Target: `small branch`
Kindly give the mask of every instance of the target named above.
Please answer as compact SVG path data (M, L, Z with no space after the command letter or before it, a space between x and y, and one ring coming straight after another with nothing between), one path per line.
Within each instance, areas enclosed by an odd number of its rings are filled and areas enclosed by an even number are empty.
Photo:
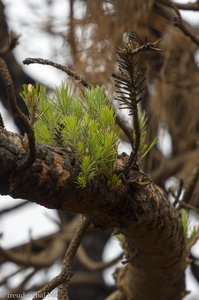
M106 298L105 300L125 300L125 296L124 295L120 290L117 290L115 291Z
M79 75L68 68L60 64L52 62L52 61L46 59L36 58L28 58L23 61L23 64L27 65L36 63L44 65L49 65L64 72L68 75L73 78L77 81L83 86L87 88L89 88L91 87L89 83L88 83Z
M173 2L169 0L159 0L157 1L164 5L173 9L177 17L181 20L182 19L181 17L181 13L180 15L179 9L176 3Z
M15 252L11 250L6 250L0 247L0 253L1 255L4 259L4 261L9 261L22 266L38 268L42 268L51 266L53 263L63 255L65 247L65 244L63 239L61 239L59 235L56 235L55 237L45 250L41 251L41 253L37 254L31 254L30 252L25 255L23 251L23 254Z
M20 35L19 35L14 31L10 31L8 38L8 40L6 44L0 51L0 56L3 57L4 57L19 44L19 39Z
M1 113L0 114L0 127L5 128L3 120Z
M190 204L186 203L182 201L180 203L180 208L184 208L188 210L192 210L196 212L198 215L199 213L199 209L196 207Z
M91 84L89 83L83 78L79 75L68 68L60 64L55 63L46 59L36 58L28 58L24 60L23 63L27 65L36 63L44 65L49 65L60 70L64 72L68 75L76 80L84 87L88 89L92 88L91 87ZM120 117L116 114L116 122L118 126L122 129L130 141L132 139L131 134L128 130L127 126L122 121ZM150 47L155 47L156 42L154 43L146 43L145 48L147 49Z
M197 228L197 230L195 234L193 239L189 240L188 238L187 247L188 251L190 251L192 247L192 245L193 247L198 240L199 238L199 228Z
M123 122L121 118L120 118L118 114L116 114L116 122L117 124L121 129L127 137L129 141L130 142L132 147L133 147L133 140L132 135L133 137L133 132L130 131L130 130L125 123L126 122Z
M126 168L125 170L127 174L128 172L135 163L137 161L138 153L140 145L141 134L139 121L138 112L138 108L136 103L132 108L133 116L133 127L135 132L135 136L133 148L129 157L129 160Z
M86 252L81 244L77 252L77 256L79 260L82 264L85 267L90 270L95 271L100 271L110 267L114 265L122 259L123 255L123 253L119 255L115 258L111 260L108 262L101 262L103 261L98 262L94 261L89 257L88 256Z
M191 181L190 181L189 185L186 190L182 201L185 203L189 203L190 201L197 184L197 183L199 179L199 163L198 163L192 175Z
M157 47L157 44L162 40L160 39L156 40L158 41L152 42L145 41L143 45L140 45L140 46L136 48L131 50L131 55L136 55L145 50L162 51L163 51L163 50ZM117 47L117 49L119 52L123 52L126 51L121 48ZM128 51L129 51L128 47L127 50Z
M16 275L25 270L24 266L23 268L22 266L21 268L6 276L0 281L0 286L7 284L7 281L12 277Z
M80 244L83 236L88 227L90 223L90 221L87 217L83 217L69 245L64 258L61 273L52 280L47 284L39 291L38 292L33 299L33 300L42 299L49 293L61 284L65 284L62 286L61 290L59 293L61 296L64 289L65 294L65 298L63 299L66 299L66 295L68 287L68 284L70 280L71 276L71 271L73 260L74 262L75 255Z
M25 159L21 162L18 162L16 171L20 171L28 169L34 162L35 161L36 153L36 146L35 141L34 132L32 128L28 119L19 108L17 104L16 99L15 91L13 82L8 69L7 65L5 61L1 56L0 58L0 73L2 77L7 90L9 104L12 112L15 117L19 120L19 122L27 135L28 139L29 147L29 152Z
M199 46L199 40L196 36L191 33L183 23L183 22L179 9L183 9L186 10L190 9L194 7L198 12L199 8L199 1L198 1L195 3L180 4L174 3L168 0L159 0L160 3L166 6L171 7L174 11L176 15L176 18L174 18L174 26L178 27L183 33L184 35L189 37L192 41L194 43L198 46Z
M18 287L13 289L9 291L7 295L7 299L14 298L18 298L16 297L20 295L19 294L23 293L25 289L25 287L27 284L38 271L38 269L35 269L32 271L27 275L25 277Z
M183 33L184 35L189 37L193 43L195 43L199 48L199 40L195 35L191 33L183 23L181 19L177 18L175 18L174 21L174 26L178 27Z
M192 2L184 3L178 3L174 4L179 8L177 9L184 10L199 11L199 1L197 1L193 3Z
M2 216L2 215L7 213L12 212L12 211L22 207L28 204L29 204L31 203L27 201L23 201L23 202L11 207L10 207L0 210L0 216Z
M118 61L120 74L119 75L115 74L112 75L115 80L115 85L117 89L118 87L117 93L120 95L116 98L120 103L120 107L129 109L130 113L128 114L132 115L132 119L134 134L133 136L125 127L124 131L129 139L132 149L129 159L124 171L127 176L129 172L138 161L138 157L141 139L142 132L140 126L138 110L138 106L139 102L143 100L145 96L146 88L146 78L145 74L147 69L143 65L142 60L140 54L147 50L162 51L157 46L160 40L150 43L152 42L145 41L141 46L135 33L131 32L128 37L128 42L124 48L117 48L117 53L119 57Z
M175 208L178 203L180 198L180 197L182 193L183 185L183 181L181 178L180 181L178 191L176 197L175 195L175 199L173 203L173 205Z

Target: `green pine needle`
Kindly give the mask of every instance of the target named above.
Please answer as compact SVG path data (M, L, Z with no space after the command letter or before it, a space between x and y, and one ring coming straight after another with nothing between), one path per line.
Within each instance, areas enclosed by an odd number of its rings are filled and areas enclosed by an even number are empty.
M36 139L41 142L47 144L56 145L69 148L75 153L79 166L79 174L77 178L77 183L79 187L84 188L91 179L100 174L107 176L107 178L111 178L113 171L114 163L117 158L117 151L119 140L119 132L115 123L115 116L114 112L110 106L109 101L100 87L92 88L86 91L84 96L78 97L72 93L72 88L64 84L55 90L54 94L51 98L46 95L45 88L37 84L33 87L24 86L24 90L21 95L29 108L30 118L34 119L33 123Z

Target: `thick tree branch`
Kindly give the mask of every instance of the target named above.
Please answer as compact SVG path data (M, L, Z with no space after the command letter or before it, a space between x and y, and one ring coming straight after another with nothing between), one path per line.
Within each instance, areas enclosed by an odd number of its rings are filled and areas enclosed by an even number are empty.
M186 246L181 222L176 211L156 186L152 183L137 189L133 189L124 183L113 191L109 190L106 179L102 177L97 178L91 182L83 189L77 188L76 179L78 172L74 154L63 149L37 144L36 159L34 164L20 176L15 174L16 161L23 159L26 154L19 136L0 128L0 193L10 195L15 198L22 198L50 208L68 210L88 215L94 224L103 228L113 227L125 235L126 243L125 251L128 263L117 275L117 285L127 299L156 299L169 300L181 299L181 295L184 291L184 271L186 264ZM143 291L141 296L139 290Z

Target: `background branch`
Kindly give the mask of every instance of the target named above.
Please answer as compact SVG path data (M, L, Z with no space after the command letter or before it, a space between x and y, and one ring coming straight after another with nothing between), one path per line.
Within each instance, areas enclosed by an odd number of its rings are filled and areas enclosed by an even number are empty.
M64 258L62 266L62 269L61 273L52 280L46 285L35 295L34 300L38 299L42 299L49 293L54 289L61 284L65 285L62 287L61 294L64 292L66 299L67 297L66 295L68 287L68 283L71 277L71 270L75 255L80 244L83 236L90 223L89 219L85 217L82 217L82 220L77 229L69 245Z
M35 141L34 132L27 117L24 114L19 108L16 101L15 91L12 79L9 72L7 65L5 61L1 56L0 59L0 73L4 81L4 83L6 87L8 96L8 100L13 114L20 123L26 134L27 134L29 147L29 152L25 159L22 161L17 163L17 172L22 171L27 169L28 168L34 163L36 154L36 148Z

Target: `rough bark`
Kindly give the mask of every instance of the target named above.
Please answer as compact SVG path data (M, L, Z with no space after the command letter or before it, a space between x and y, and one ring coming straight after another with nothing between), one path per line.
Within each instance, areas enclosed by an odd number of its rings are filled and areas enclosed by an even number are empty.
M181 300L185 291L184 278L184 270L186 266L186 244L182 226L177 212L165 196L153 182L141 188L132 188L125 182L119 187L114 190L110 190L104 177L100 176L88 184L85 189L77 188L76 181L78 170L74 154L66 150L38 144L37 149L36 161L31 168L22 174L16 172L16 163L26 155L26 151L23 147L23 142L18 135L8 132L0 128L0 193L4 195L8 194L15 198L21 198L54 209L68 210L78 213L89 215L94 225L103 228L114 228L125 235L125 255L128 263L115 274L117 285L124 299L149 300L159 299L166 300ZM120 166L122 162L120 158Z

